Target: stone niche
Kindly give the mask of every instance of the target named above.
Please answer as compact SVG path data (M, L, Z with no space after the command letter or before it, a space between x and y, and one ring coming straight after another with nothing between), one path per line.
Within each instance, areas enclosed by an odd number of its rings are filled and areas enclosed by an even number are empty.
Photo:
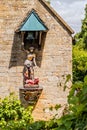
M44 24L38 15L35 11L34 9L32 10L31 11L28 16L24 21L22 25L21 25L17 31L21 32L22 42L22 50L26 52L27 56L27 57L24 63L23 76L23 88L20 89L20 98L22 102L22 103L24 106L31 105L35 105L38 100L39 97L43 89L43 88L39 86L39 78L35 78L34 69L35 65L36 67L38 66L36 60L36 51L39 52L41 50L42 44L41 45L42 41L42 34L47 32L48 30L48 29ZM30 25L32 26L27 26Z

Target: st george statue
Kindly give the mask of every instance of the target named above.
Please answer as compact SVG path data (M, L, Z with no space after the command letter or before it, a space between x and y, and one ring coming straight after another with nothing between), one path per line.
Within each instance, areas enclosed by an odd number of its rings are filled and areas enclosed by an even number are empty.
M40 86L38 85L39 83L39 79L38 78L34 78L34 68L36 65L37 67L36 62L35 60L36 56L34 52L34 47L30 47L29 50L29 52L27 54L27 58L24 63L24 68L23 72L24 80L24 88L32 87L36 87Z

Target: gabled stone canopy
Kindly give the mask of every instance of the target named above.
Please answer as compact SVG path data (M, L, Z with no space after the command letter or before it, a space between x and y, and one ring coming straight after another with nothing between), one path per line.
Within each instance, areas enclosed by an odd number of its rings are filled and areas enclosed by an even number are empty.
M29 14L29 15L22 24L19 29L19 31L47 31L48 29L38 15L34 9L32 9L32 10Z

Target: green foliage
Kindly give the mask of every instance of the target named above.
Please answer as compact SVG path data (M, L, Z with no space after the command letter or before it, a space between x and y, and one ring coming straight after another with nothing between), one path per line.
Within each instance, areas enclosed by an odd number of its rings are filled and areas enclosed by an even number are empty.
M67 75L66 76L66 81L65 81L63 90L65 91L67 87L67 81L68 83L71 79L71 75L69 74Z
M57 110L60 108L61 108L61 104L57 104L54 106L50 106L49 109L50 111Z
M76 33L75 40L77 45L79 45L79 47L86 49L87 49L87 6L86 4L85 13L85 17L83 21L82 19L82 23L81 32L77 34Z
M85 76L87 75L87 6L86 4L85 13L85 17L83 21L82 22L81 32L77 33L74 38L75 39L75 43L73 47L73 79L74 83L76 81L83 81Z
M57 109L61 108L61 104L56 104L55 106L55 110L59 110Z
M0 100L0 126L1 130L16 130L21 129L19 130L24 130L25 127L26 129L27 124L31 123L32 121L31 113L32 109L31 107L26 108L25 110L24 106L23 108L19 100L12 94L8 97L7 97L2 100Z
M86 52L87 48L87 6L86 4L85 13L85 17L83 21L82 22L81 32L76 34L75 37L74 36L76 42L74 46L73 47L73 79L74 83L76 81L83 81L84 78L87 73L87 50Z
M86 76L87 72L87 51L83 50L84 49L79 49L79 48L76 44L73 48L73 79L74 83L76 81L83 81L85 76Z
M38 121L34 122L32 124L28 125L28 130L46 130L46 122L44 121Z

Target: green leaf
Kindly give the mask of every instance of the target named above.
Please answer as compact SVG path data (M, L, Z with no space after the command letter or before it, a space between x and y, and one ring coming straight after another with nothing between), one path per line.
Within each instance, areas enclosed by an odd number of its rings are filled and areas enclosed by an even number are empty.
M84 84L87 85L87 74L84 78Z

